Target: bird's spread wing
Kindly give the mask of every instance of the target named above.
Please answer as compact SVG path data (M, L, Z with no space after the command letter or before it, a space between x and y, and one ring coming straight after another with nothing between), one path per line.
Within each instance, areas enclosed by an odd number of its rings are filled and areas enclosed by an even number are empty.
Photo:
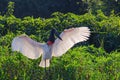
M76 44L76 43L81 42L88 40L88 38L90 35L90 31L88 27L80 27L78 28L72 28L64 30L60 35L60 37L63 39L61 40L57 38L57 40L56 38L54 45L53 43L52 51L52 55L58 57L56 56L61 56L63 54L67 52L67 50L68 50Z
M39 58L43 52L43 48L42 50L43 44L37 42L33 40L26 35L22 35L18 37L15 37L12 42L12 50L15 51L19 51L24 55L28 57L28 58L35 59Z

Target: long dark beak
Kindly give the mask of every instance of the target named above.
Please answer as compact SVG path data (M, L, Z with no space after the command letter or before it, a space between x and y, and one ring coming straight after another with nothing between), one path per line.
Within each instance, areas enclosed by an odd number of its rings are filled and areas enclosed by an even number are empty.
M55 35L61 40L63 39L60 37L58 32L56 31L58 30L55 30Z

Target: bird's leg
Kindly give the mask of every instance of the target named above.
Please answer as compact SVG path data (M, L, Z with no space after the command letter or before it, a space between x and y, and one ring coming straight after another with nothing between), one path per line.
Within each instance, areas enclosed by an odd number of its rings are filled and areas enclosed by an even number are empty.
M45 61L45 79L43 80L47 80L47 76L46 65L46 58Z
M45 60L45 75L46 73L46 58Z
M48 67L48 73L49 77L48 78L52 80L50 76L52 76L50 74L51 70L50 72L50 67ZM51 61L51 60L50 59L50 61Z

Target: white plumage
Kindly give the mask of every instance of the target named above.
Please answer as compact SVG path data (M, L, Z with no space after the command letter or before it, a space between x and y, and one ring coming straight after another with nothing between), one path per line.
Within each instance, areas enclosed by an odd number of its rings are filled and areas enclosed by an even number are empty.
M33 40L26 35L22 35L14 38L12 42L12 50L14 51L18 51L20 52L27 57L32 59L36 59L40 57L42 53L42 59L39 66L44 67L49 67L50 65L50 60L52 57L53 56L57 57L62 55L67 52L70 48L74 46L76 43L85 41L89 39L88 37L90 36L90 29L87 27L77 27L79 28L75 28L65 29L60 35L60 36L62 39L61 41L58 37L52 45L48 45L47 43L40 43Z
M88 38L90 35L90 30L86 27L80 27L78 28L73 28L65 30L60 34L60 38L61 37L63 41L59 40L58 38L56 39L54 45L53 43L52 52L53 56L57 56L55 57L60 56L65 53L72 47L76 44L76 43L81 42L88 40Z

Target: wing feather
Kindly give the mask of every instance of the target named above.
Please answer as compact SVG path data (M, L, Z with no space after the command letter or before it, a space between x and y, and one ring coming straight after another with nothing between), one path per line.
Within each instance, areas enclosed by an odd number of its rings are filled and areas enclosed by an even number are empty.
M36 59L40 57L43 52L43 46L44 44L37 42L33 40L26 35L20 35L22 36L15 37L12 42L12 50L15 51L19 51L20 52L25 56L32 59Z
M52 52L52 56L57 56L55 57L60 56L65 53L72 47L77 43L80 42L87 41L89 39L90 33L90 29L87 27L80 27L78 28L72 28L64 30L60 35L60 36L62 39L62 41L59 39L58 38L56 39L54 45L53 43Z

